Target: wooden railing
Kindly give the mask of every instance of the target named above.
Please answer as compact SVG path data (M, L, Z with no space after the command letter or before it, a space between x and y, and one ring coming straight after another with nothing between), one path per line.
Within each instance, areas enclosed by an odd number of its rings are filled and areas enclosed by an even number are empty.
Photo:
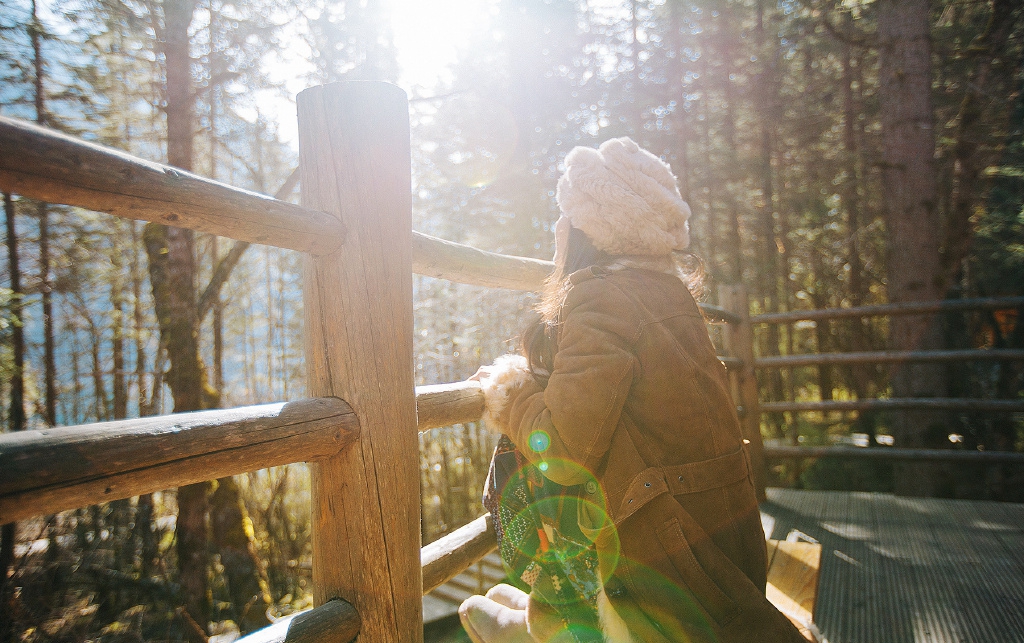
M0 117L0 189L19 195L303 252L308 382L313 399L228 410L220 410L0 435L0 523L292 462L310 461L312 474L314 610L252 634L252 641L315 640L414 641L422 640L421 595L454 576L494 547L494 533L484 517L419 552L419 489L417 431L480 419L484 400L477 382L412 387L412 272L469 284L529 290L537 290L552 267L551 262L494 254L411 231L408 102L400 89L381 83L353 83L315 88L299 95L301 206L253 193L13 119Z
M1024 361L1024 349L971 349L967 350L873 351L787 355L753 358L753 368L763 371L813 366L905 363L942 363L976 361ZM849 400L779 401L761 402L759 413L817 413L863 411L916 410L988 412L999 413L1024 413L1024 399L928 398L913 398L905 397ZM1004 297L903 303L761 314L750 318L753 324L787 324L804 321L823 322L847 319L857 320L877 316L893 316L1024 308L1024 297ZM796 446L767 445L764 452L768 459L794 459L832 457L889 461L1003 463L1024 464L1024 453L888 447L872 449L840 446Z
M187 228L236 239L304 252L305 357L312 400L0 435L0 523L290 462L311 462L314 610L252 634L248 641L350 641L356 634L367 643L422 640L421 595L446 582L494 548L494 531L485 516L420 550L417 431L480 419L484 400L476 381L413 387L411 273L478 285L535 291L552 268L551 262L490 253L411 231L410 168L408 102L401 90L383 83L338 83L305 91L298 96L302 206L287 203L0 116L0 189L29 197ZM754 368L779 365L755 361L746 294L740 287L723 287L718 294L721 307L703 306L707 316L726 323L723 338L745 437L750 440L756 480L762 495L765 475L760 429L760 412L782 407L758 404Z
M554 266L548 261L499 255L411 231L410 165L407 99L399 89L382 83L352 83L313 88L298 96L302 207L250 192L13 119L0 117L0 189L28 197L304 252L305 354L311 400L0 435L0 523L297 461L312 463L314 610L252 635L252 640L350 640L358 631L361 641L418 641L422 637L420 596L461 572L495 547L494 533L486 516L423 548L418 557L419 507L416 431L481 419L484 399L477 382L412 387L412 272L482 286L536 291ZM707 316L741 326L746 314L706 305ZM737 378L753 381L750 359L726 358ZM731 332L726 341L742 345L742 334Z

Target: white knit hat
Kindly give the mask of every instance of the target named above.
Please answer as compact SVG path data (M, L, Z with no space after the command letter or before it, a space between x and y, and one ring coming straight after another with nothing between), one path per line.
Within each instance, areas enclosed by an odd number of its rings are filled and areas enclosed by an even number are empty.
M681 196L670 167L627 137L606 140L599 148L575 147L565 158L566 170L558 182L556 200L564 216L590 239L596 248L613 255L666 255L689 246L688 220L692 212Z

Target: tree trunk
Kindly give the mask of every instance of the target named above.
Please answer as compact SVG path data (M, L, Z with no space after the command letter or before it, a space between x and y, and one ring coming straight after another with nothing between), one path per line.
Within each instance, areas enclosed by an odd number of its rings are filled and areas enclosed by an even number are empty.
M216 491L210 497L210 518L212 543L219 554L236 622L243 634L270 624L265 611L272 605L265 573L253 546L251 532L251 522L240 496L239 487L231 476L218 479Z
M80 312L86 320L89 327L90 341L90 351L92 362L93 394L95 421L100 422L110 420L109 405L109 400L106 393L100 350L102 339L101 331L95 322L87 305L82 301L80 308Z
M725 222L726 227L722 245L725 258L723 269L723 281L728 284L737 284L742 281L744 264L742 252L740 216L740 207L734 194L736 177L740 170L737 149L735 116L738 101L733 81L729 78L733 74L734 56L734 46L732 33L722 33L724 44L723 49L723 84L726 104L723 113L722 131L726 147L726 183L724 188L727 210ZM725 16L724 24L733 25L729 16Z
M217 406L207 402L205 373L199 357L194 246L193 231L152 224L146 224L144 231L154 303L161 335L170 363L167 379L174 401L174 412L194 411ZM194 133L194 97L192 89L188 30L197 4L195 0L164 0L162 4L164 19L164 48L166 83L167 149L168 163L185 170L192 170ZM211 605L208 582L208 537L206 523L210 483L206 482L179 488L176 533L179 578L185 599L185 630L190 639L202 640L201 634L188 627L190 620L204 631L210 619Z
M165 345L170 363L166 378L174 400L174 413L215 408L211 402L214 395L205 395L205 373L199 358L197 336L198 326L195 288L193 235L191 231L147 223L143 234L149 260L149 269L155 308L161 335L161 343ZM209 483L203 482L178 489L177 548L180 580L185 598L185 608L192 620L205 629L211 611L207 577L208 572L206 515Z
M128 406L128 396L125 363L125 345L124 328L125 324L124 307L124 293L122 251L123 247L120 242L122 226L120 222L116 222L110 255L111 267L110 293L112 337L111 341L112 349L113 374L112 378L113 408L112 416L115 420L127 418Z
M213 311L212 330L213 334L214 372L213 386L219 397L223 394L224 379L223 368L223 356L224 352L223 339L223 304L220 297L219 290L214 295L212 306ZM215 236L211 241L211 253L214 267L220 264L219 239ZM202 324L202 311L199 310L200 320Z
M887 268L889 301L895 303L941 299L940 230L934 162L935 143L931 97L931 73L928 0L881 0L878 5L879 73L880 78L879 105L883 144L882 175L884 209L887 232ZM893 430L897 446L937 448L948 445L944 413L906 411L895 413ZM948 392L944 366L935 364L898 364L891 373L891 384L894 397L943 397ZM942 346L941 328L935 315L895 316L890 321L890 343L893 350L937 349ZM938 492L938 476L933 468L920 465L901 465L896 468L895 489L900 494L930 496Z
M10 384L10 401L8 419L8 430L12 432L24 430L26 422L26 416L24 408L24 362L25 348L23 327L21 323L23 311L21 298L22 294L21 278L16 233L15 209L11 196L5 193L4 200L7 239L8 261L11 289L14 297L12 311L18 322L11 324L11 336L13 368Z
M39 260L41 299L43 319L44 349L44 398L45 420L51 426L56 426L56 399L55 346L52 304L51 263L49 243L49 209L46 203L39 202L37 206L39 225ZM33 0L32 5L31 41L33 50L34 80L34 100L37 124L46 125L48 120L45 105L43 60L41 46L42 26L38 18L37 3Z
M965 86L967 90L957 115L953 149L954 187L944 232L942 257L945 285L955 281L962 271L963 260L968 256L972 234L972 218L977 204L982 201L987 190L987 182L984 177L985 170L1001 153L1003 145L993 146L983 144L989 139L983 129L1003 124L1011 112L1014 101L1005 99L1009 93L1008 88L1017 84L1011 79L1019 68L1005 59L1011 54L1007 50L1015 27L1014 8L1018 3L1011 0L994 0L988 25L972 44L970 50L978 52L978 63ZM987 100L1002 103L995 113L985 114Z
M50 245L49 218L49 209L45 203L38 204L39 231L39 263L44 342L44 397L45 421L51 426L57 426L56 412L57 396L55 354L55 337L53 319Z
M136 394L140 417L144 417L153 414L152 405L146 394L146 359L144 335L145 330L142 293L144 277L139 260L140 241L137 222L131 220L130 226L132 245L130 271L131 275L133 306L133 333L135 357L135 377L137 389Z
M0 640L4 643L18 639L13 631L14 595L10 590L14 587L9 578L10 569L14 561L14 547L16 536L16 523L5 523L0 530ZM25 428L26 418L24 408L24 337L20 321L11 325L11 336L13 368L10 378L10 404L8 418L8 430L12 432L20 431ZM14 205L10 194L4 193L3 198L6 224L8 259L11 288L15 298L12 308L18 318L21 319L21 279L17 246Z

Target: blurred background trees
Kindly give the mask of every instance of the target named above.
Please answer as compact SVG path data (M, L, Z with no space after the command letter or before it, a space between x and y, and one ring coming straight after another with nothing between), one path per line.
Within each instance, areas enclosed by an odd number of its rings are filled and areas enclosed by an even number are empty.
M570 148L627 135L670 162L692 207L693 251L703 258L711 283L743 283L754 313L928 299L1024 294L1024 106L1021 102L1023 10L1010 0L859 1L805 0L492 0L480 3L436 3L437 33L405 24L415 7L399 0L244 0L11 0L0 7L0 111L245 188L295 199L294 109L287 102L297 85L352 79L384 79L408 87L412 103L414 229L497 252L550 258L559 166ZM9 431L303 397L299 259L293 254L5 195L6 246L0 295L0 419ZM0 638L6 641L205 639L253 629L267 618L309 605L308 478L298 465L78 510L6 527L0 543ZM514 345L532 302L527 295L415 278L417 384L458 381ZM760 355L893 348L1024 347L1020 309L898 321L797 323L757 334ZM1021 364L981 363L896 370L862 366L825 366L778 373L759 382L765 401L909 395L1020 398ZM1018 415L866 413L764 417L765 438L814 444L892 436L898 446L1012 450L1024 449L1024 427ZM425 543L480 514L479 492L494 439L477 425L432 430L421 436L422 531ZM818 488L857 488L1021 501L1024 480L1014 468L901 470L820 462L804 472L778 468L778 481ZM449 68L424 72L415 63L439 42L454 49Z

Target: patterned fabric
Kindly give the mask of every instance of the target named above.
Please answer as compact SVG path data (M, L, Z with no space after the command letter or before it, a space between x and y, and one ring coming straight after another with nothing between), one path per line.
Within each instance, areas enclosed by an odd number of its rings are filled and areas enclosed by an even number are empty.
M546 479L535 465L529 463L506 436L502 436L492 458L482 502L492 515L501 556L510 580L533 597L554 608L566 626L566 630L577 643L602 642L596 600L601 588L597 556L593 546L580 530L577 521L577 506L581 498L583 485L565 487Z

